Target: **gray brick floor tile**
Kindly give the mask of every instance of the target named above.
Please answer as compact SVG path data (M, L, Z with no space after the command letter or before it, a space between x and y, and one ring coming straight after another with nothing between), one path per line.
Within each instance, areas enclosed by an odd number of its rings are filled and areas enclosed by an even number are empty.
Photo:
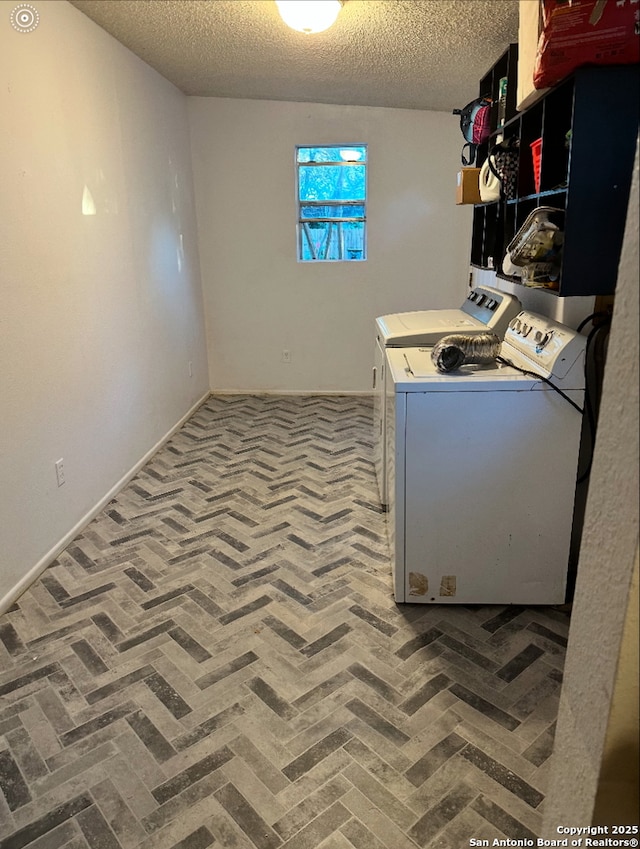
M384 515L378 504L372 457L372 405L369 397L212 396L64 551L0 621L0 840L4 849L260 849L417 849L455 849L471 836L529 836L539 827L552 749L569 620L565 611L544 608L394 605Z

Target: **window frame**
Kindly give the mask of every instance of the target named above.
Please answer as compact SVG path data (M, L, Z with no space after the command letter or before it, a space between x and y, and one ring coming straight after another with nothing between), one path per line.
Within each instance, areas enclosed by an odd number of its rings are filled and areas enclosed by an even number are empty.
M368 147L366 143L353 143L301 144L295 146L295 184L297 217L296 232L296 241L297 261L301 263L366 262L368 257L367 230L367 214L369 166ZM356 200L301 200L300 193L301 167L352 167L356 165L364 166L364 198ZM338 250L340 254L344 253L341 223L363 223L362 247L362 256L358 257L339 256L335 258L325 257L316 257L307 226L311 222L325 222L338 225ZM339 159L323 162L299 161L299 151L307 148L346 150L353 148L364 148L364 159L350 161ZM363 216L344 217L326 216L310 219L302 216L302 207L363 207ZM328 232L325 253L329 253L333 227ZM303 257L305 236L307 247L312 255L309 259Z

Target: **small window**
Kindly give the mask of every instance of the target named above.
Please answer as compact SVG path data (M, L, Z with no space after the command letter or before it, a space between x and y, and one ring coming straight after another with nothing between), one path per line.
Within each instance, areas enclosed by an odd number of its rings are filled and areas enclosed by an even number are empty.
M298 223L298 260L303 261L357 261L366 259L366 187L367 147L363 145L337 145L326 147L298 147L296 153L297 175Z

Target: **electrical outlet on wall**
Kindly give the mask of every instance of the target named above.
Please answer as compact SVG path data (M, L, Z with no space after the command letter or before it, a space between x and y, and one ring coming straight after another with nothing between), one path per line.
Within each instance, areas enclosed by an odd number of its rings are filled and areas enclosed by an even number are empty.
M63 458L62 458L55 462L55 467L58 487L62 486L65 482L65 474L64 469Z
M290 350L286 349L282 349L281 361L284 363L290 363L291 361L291 354Z

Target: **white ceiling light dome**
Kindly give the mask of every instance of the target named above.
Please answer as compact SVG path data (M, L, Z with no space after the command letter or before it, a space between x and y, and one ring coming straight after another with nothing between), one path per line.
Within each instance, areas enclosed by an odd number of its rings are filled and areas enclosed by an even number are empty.
M275 0L282 20L291 28L307 34L312 34L324 31L334 24L345 0Z

